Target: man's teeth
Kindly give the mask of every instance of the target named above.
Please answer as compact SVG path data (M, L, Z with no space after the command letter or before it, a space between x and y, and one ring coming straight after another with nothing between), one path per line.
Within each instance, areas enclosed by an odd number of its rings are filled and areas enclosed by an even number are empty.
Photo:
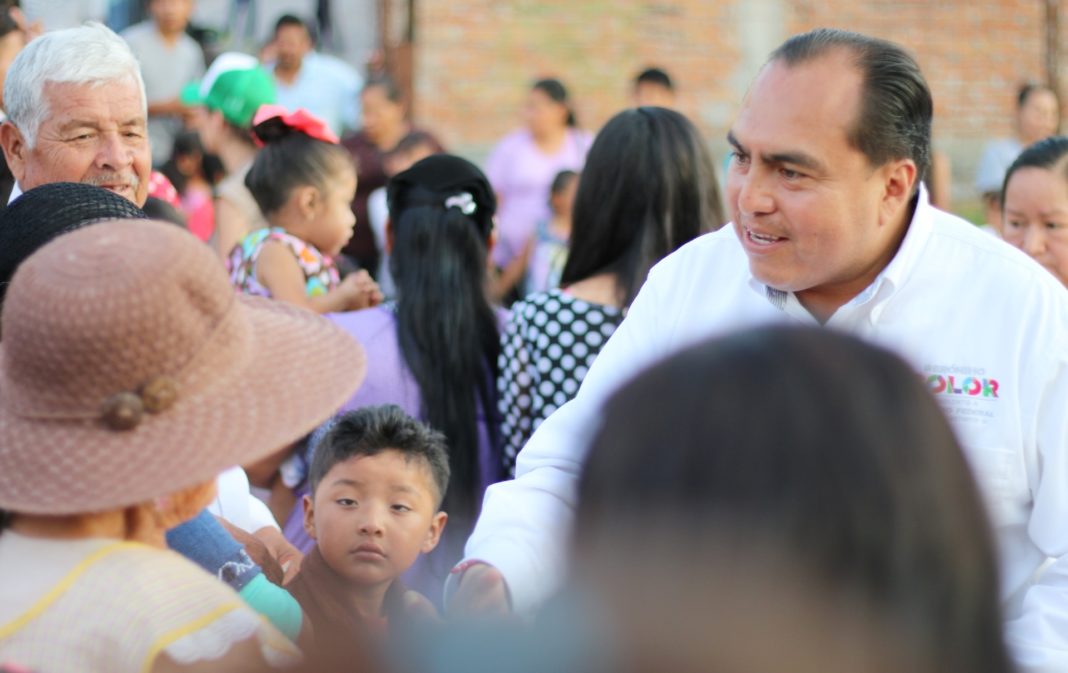
M777 237L761 235L751 231L750 234L751 238L758 242L763 243L773 243L780 239Z

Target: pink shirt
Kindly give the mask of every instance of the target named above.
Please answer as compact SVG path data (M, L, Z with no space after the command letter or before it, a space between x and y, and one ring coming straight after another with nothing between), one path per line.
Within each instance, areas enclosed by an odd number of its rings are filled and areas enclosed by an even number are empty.
M562 148L556 155L547 155L537 147L529 130L519 130L508 135L498 143L486 162L486 175L501 201L497 212L498 240L493 252L493 261L501 268L519 254L534 234L537 222L550 218L549 198L551 184L557 173L563 170L581 171L592 140L590 133L570 128Z

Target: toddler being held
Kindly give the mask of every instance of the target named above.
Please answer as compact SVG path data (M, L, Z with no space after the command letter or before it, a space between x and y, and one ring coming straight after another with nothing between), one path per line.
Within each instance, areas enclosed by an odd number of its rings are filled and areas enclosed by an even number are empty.
M320 313L356 310L376 305L382 300L379 288L365 271L354 272L341 281L333 259L352 236L355 218L350 207L356 188L356 173L350 157L323 122L301 108L291 114L277 105L263 105L253 120L253 135L263 146L244 180L270 226L250 233L230 253L228 265L233 285L244 293L271 297Z

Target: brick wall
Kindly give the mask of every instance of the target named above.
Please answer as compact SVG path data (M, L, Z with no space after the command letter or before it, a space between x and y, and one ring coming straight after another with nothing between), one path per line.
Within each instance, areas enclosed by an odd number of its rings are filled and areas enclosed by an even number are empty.
M573 91L582 125L593 130L629 102L629 78L648 63L665 67L681 84L680 108L699 124L717 151L726 149L722 139L749 82L769 52L788 35L818 26L842 27L876 35L904 44L915 53L930 83L936 102L935 143L952 158L956 200L968 200L974 165L985 139L1009 134L1015 88L1025 80L1045 80L1046 7L1044 0L866 0L661 0L415 0L414 91L417 121L439 132L453 149L477 159L483 157L495 141L518 123L518 112L529 83L541 76L559 76ZM1068 46L1068 0L1063 1L1062 42Z

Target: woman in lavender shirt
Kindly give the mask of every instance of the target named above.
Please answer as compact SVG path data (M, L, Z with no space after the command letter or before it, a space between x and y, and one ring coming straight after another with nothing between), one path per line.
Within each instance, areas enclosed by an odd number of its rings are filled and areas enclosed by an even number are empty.
M501 273L493 291L499 298L508 295L523 276L528 246L534 235L537 223L550 217L548 202L551 184L555 176L562 170L580 171L592 141L591 135L578 129L565 86L557 79L544 79L535 83L528 95L523 111L525 127L508 135L498 143L486 162L486 173L499 201L498 220L498 241L491 258Z

